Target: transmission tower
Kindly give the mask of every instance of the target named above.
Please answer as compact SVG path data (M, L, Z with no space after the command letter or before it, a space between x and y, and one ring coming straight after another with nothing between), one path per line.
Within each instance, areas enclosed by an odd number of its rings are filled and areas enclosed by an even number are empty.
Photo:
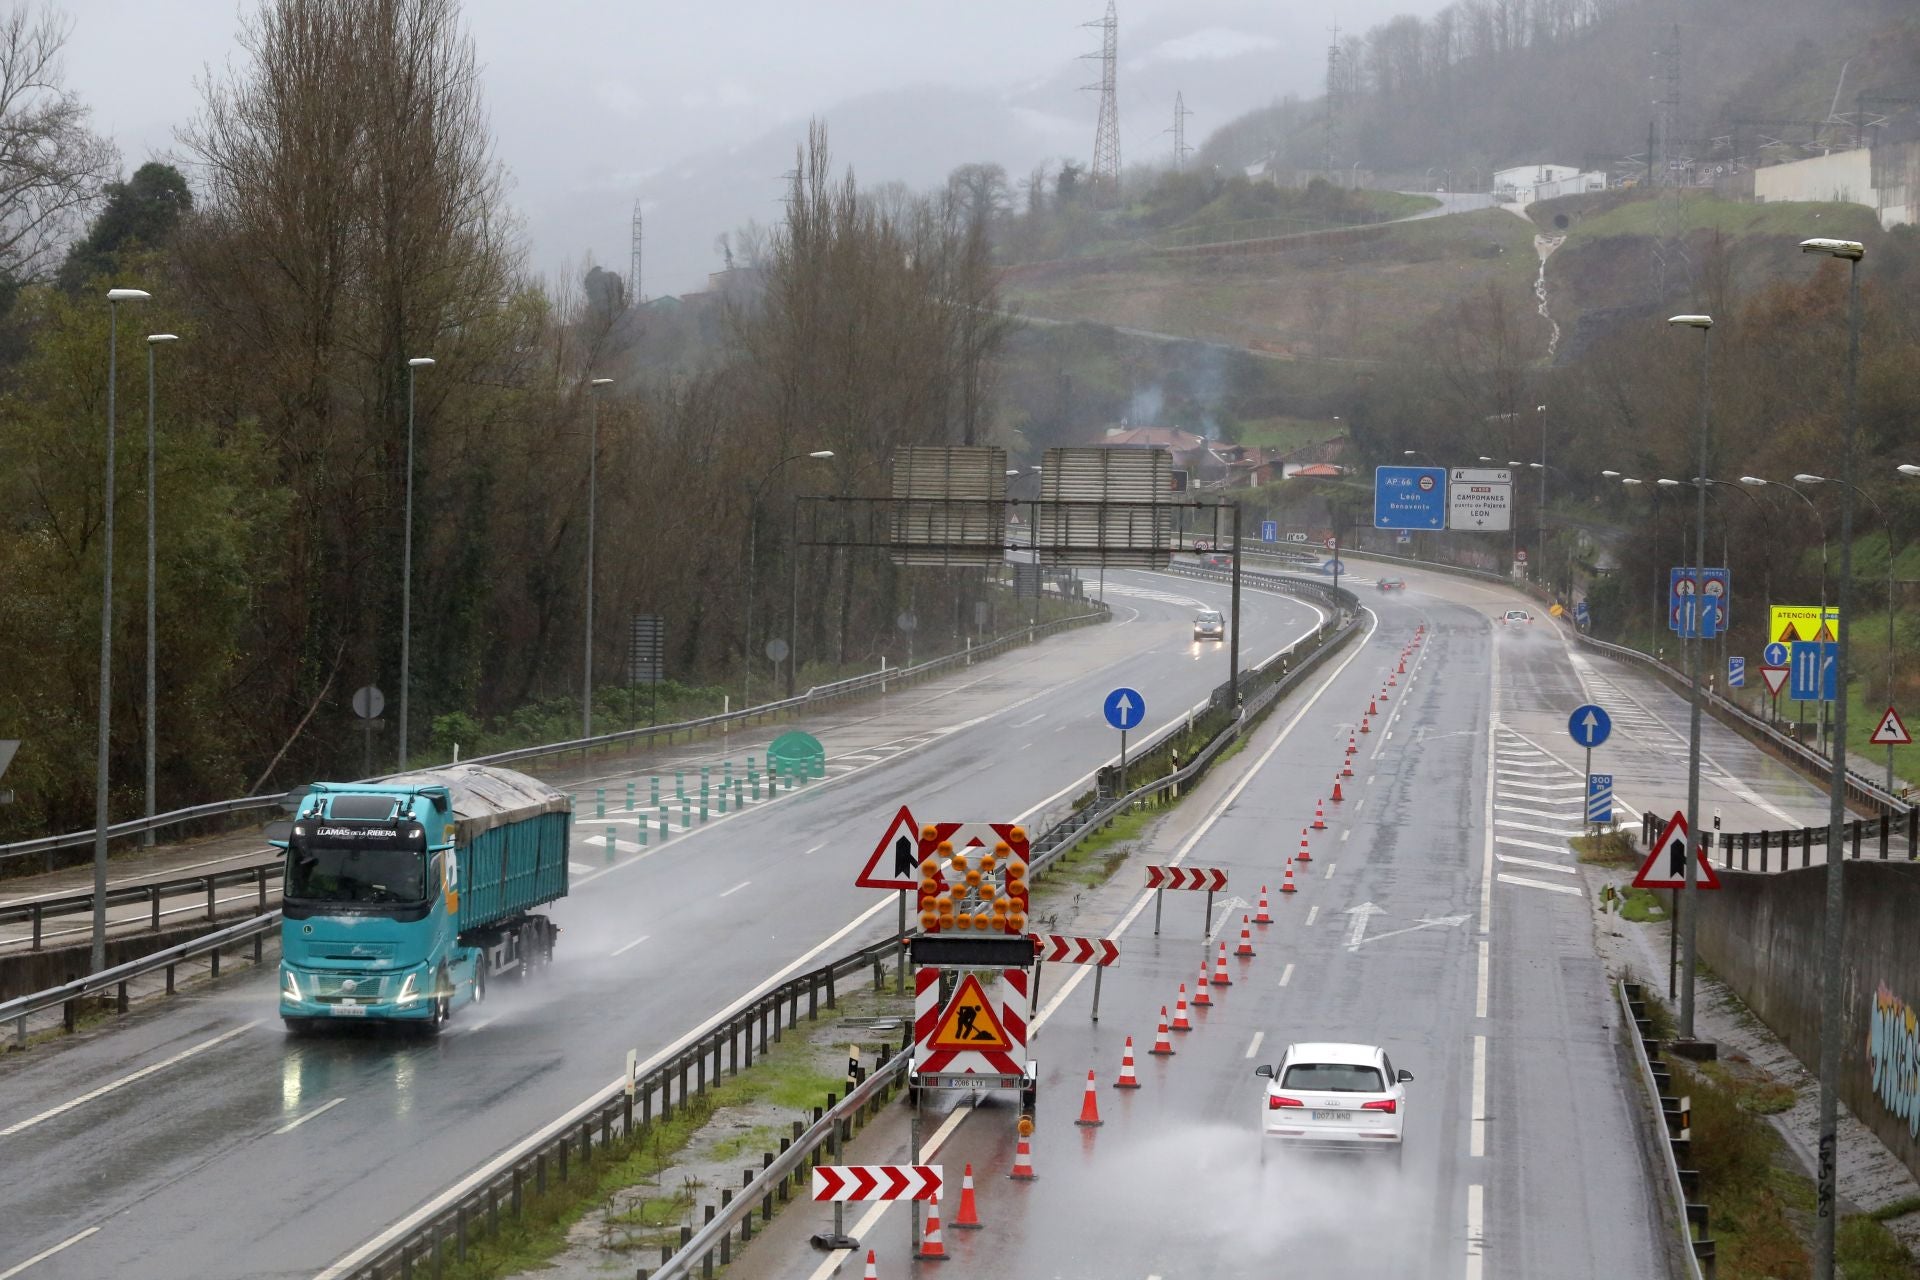
M1338 42L1339 30L1337 26L1331 29L1331 38L1327 50L1327 63L1324 102L1325 103L1323 173L1330 182L1336 166L1338 119L1341 102L1341 91L1339 71L1340 51Z
M1104 19L1084 24L1088 28L1100 28L1104 34L1100 53L1083 55L1087 59L1100 58L1102 69L1100 83L1083 87L1086 91L1098 90L1101 96L1090 177L1093 184L1107 198L1118 194L1120 167L1117 98L1117 17L1114 0L1109 0Z
M1681 93L1680 25L1676 23L1671 26L1669 42L1656 53L1663 61L1665 89L1659 105L1659 153L1655 178L1657 184L1664 187L1676 183L1676 156Z
M631 227L630 266L627 291L629 307L638 307L644 299L642 288L643 215L641 202L637 198L633 208Z
M1192 150L1187 144L1185 138L1185 118L1194 113L1184 107L1182 92L1176 91L1172 127L1169 132L1173 134L1174 169L1179 170L1183 169L1185 160Z

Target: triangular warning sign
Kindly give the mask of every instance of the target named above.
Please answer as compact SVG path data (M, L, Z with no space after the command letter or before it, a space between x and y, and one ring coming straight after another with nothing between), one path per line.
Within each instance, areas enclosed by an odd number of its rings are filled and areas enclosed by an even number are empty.
M918 887L919 854L918 849L919 829L908 807L902 805L856 879L856 886L883 889L912 890Z
M1836 641L1836 636L1830 621L1823 620L1821 627L1816 635L1815 640L1824 643L1831 643Z
M941 1015L927 1047L936 1051L974 1051L1009 1050L1012 1043L975 976L970 973L964 976L954 996Z
M1676 811L1662 829L1632 883L1634 887L1680 889L1686 886L1688 827L1684 813ZM1709 857L1700 857L1695 886L1700 889L1719 889L1721 885Z
M1896 709L1890 704L1870 740L1873 745L1891 746L1898 745L1911 745L1912 739Z
M1790 668L1784 667L1762 667L1761 672L1771 694L1777 696L1785 685L1790 672Z
M1780 635L1776 639L1780 642L1790 644L1798 642L1801 638L1796 627L1793 622L1789 621L1783 625Z

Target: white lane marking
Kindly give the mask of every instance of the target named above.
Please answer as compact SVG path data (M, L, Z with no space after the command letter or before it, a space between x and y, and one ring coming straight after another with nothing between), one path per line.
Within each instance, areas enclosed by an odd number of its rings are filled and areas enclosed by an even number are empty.
M1483 854L1479 932L1483 937L1490 931L1491 893L1494 873L1493 852L1495 833L1493 810L1494 781L1497 773L1494 763L1496 729L1498 724L1496 707L1499 687L1499 649L1497 645L1490 648L1490 682L1489 697L1490 717L1487 753L1488 778L1484 805L1484 825L1486 833Z
M648 940L651 935L642 935L622 945L611 952L610 957L617 957Z
M1525 848L1540 851L1564 854L1569 851L1565 844L1557 845L1505 835L1495 835L1495 843L1515 847Z
M273 1131L277 1135L288 1133L345 1101L345 1097L337 1097L307 1112Z
M807 849L803 856L815 853L827 847L827 841Z
M52 1108L0 1130L0 1137L6 1137L26 1130L113 1091L135 1082L228 1041L261 1024L254 1020L193 1046L161 1061L135 1071Z
M1019 722L1008 727L1014 729L1018 729L1030 726L1046 718L1046 713L1042 713L1027 720Z
M1256 1031L1253 1035L1249 1044L1243 1056L1247 1059L1252 1059L1257 1052L1264 1038L1264 1031Z
M1363 798L1356 803L1355 808L1356 815L1365 806L1366 800Z
M1285 966L1278 985L1285 988L1289 983L1295 967L1294 963L1289 963Z
M11 1280L28 1269L98 1232L100 1227L94 1226L85 1229L5 1271L0 1273L0 1280Z
M1337 862L1330 862L1326 870L1325 875L1325 879L1331 879L1337 866Z
M1488 1014L1489 976L1489 940L1481 939L1477 942L1478 950L1478 969L1476 991L1476 1018L1486 1018Z
M1305 925L1309 927L1313 925L1316 919L1319 908L1317 904L1310 909Z
M1470 1184L1467 1190L1467 1228L1465 1280L1481 1280L1483 1264L1483 1186L1479 1184Z
M1539 824L1522 822L1513 819L1501 818L1495 820L1496 825L1513 829L1570 838L1586 834L1581 828L1568 829L1543 826Z
M1501 882L1519 886L1536 888L1576 896L1584 896L1581 888L1559 885L1501 872L1496 878Z
M1549 862L1512 855L1499 854L1495 857L1501 863L1575 876L1578 869Z
M1475 1035L1474 1041L1472 1080L1472 1100L1470 1130L1470 1155L1477 1158L1483 1156L1485 1151L1486 1061L1487 1036Z
M459 1034L472 1035L492 1025L498 1019L494 1018L483 1018L465 1025L457 1030Z
M1556 775L1566 773L1566 767L1558 763L1550 762L1535 764L1525 764L1513 761L1501 760L1497 762L1498 770L1503 773L1514 770L1524 770L1534 774Z
M1345 670L1365 649L1379 625L1378 615L1368 608L1369 624L1366 634L1353 647L1353 651L1327 674L1322 684L1300 708L1253 765L1215 804L1214 808L1179 847L1166 865L1179 865L1229 809ZM1029 1023L1029 1038L1071 995L1077 987L1098 966L1074 966L1074 972L1044 1008ZM1147 890L1142 893L1106 936L1107 940L1118 940L1145 909L1157 891ZM883 899L868 910L870 915L888 903ZM1317 905L1309 915L1309 924L1317 911ZM315 1280L334 1280L328 1276L320 1276ZM1325 615L1315 607L1315 611L1324 621Z
M1532 808L1511 804L1495 804L1496 812L1514 813L1544 818L1567 820L1576 819L1581 815L1577 813L1571 814L1564 810L1548 810Z
M1349 838L1351 834L1351 829L1347 830L1343 830L1340 837L1340 842L1346 842Z
M909 1163L923 1163L935 1155L957 1126L974 1110L971 1106L961 1106L951 1112L923 1147L917 1160L910 1154ZM856 1238L863 1239L869 1236L887 1210L896 1201L879 1201L854 1225L852 1233ZM829 1252L809 1280L825 1280L833 1275L854 1250L842 1249Z
M595 869L590 864L568 861L569 870L576 874L584 874Z
M1529 779L1518 779L1502 778L1498 785L1503 789L1515 789L1525 791L1576 793L1585 790L1585 784L1579 781L1567 782L1556 782L1536 781Z
M724 898L735 893L751 884L751 880L745 880L722 892L717 897Z

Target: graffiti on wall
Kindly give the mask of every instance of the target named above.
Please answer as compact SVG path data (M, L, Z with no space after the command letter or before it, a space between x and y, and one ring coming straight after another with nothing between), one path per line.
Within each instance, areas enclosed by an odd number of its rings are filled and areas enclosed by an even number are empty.
M1870 1026L1868 1052L1872 1070L1872 1087L1885 1106L1897 1117L1907 1122L1911 1136L1920 1139L1920 1014L1882 983L1876 993Z

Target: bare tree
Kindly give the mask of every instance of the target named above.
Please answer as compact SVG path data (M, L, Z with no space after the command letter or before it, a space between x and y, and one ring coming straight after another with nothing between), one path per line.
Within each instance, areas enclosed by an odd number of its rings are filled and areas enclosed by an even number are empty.
M80 216L98 197L104 183L112 177L119 161L114 146L87 128L88 108L64 84L59 58L71 26L52 11L21 4L0 15L0 277L19 282L34 279L47 270Z

